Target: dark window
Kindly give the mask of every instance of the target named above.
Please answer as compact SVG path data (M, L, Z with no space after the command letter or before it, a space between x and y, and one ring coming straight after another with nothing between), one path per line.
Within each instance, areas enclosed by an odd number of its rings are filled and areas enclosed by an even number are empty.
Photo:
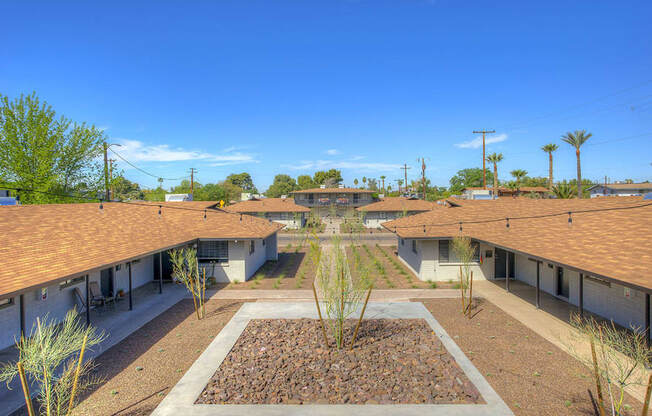
M479 262L480 260L480 244L477 242L471 242L471 244L474 249L474 253L472 259L473 262Z
M359 202L359 194L353 194L353 202L354 204Z
M568 298L569 296L569 281L567 276L566 276L562 267L557 267L557 295Z
M253 239L251 242L250 240L250 244L249 253L250 255L254 253L255 251L255 242Z
M412 240L412 251L415 253L417 253L417 244L416 240Z
M448 263L449 261L449 241L447 240L439 240L439 262L442 263Z
M67 280L59 283L59 289L61 290L75 285L84 282L85 278L84 276L83 276Z
M9 307L14 304L14 298L6 298L8 299L4 299L0 300L0 309L7 307Z
M217 262L222 263L228 262L228 241L200 241L198 247L198 259L206 261L213 261Z
M403 239L401 239L401 245L404 246L405 240Z
M262 245L265 246L266 245L266 241L264 238L262 241Z

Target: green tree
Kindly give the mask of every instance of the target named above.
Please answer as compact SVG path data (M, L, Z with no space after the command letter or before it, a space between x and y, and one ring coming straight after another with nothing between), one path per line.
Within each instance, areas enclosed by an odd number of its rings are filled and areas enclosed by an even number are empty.
M299 175L297 179L298 186L300 190L310 189L316 187L316 185L311 176L307 175Z
M498 195L498 183L497 164L502 161L503 157L502 153L497 154L494 152L486 157L487 161L493 164L493 174L491 175L493 180L493 198L495 199Z
M111 185L113 189L115 199L124 200L145 200L145 195L138 183L132 182L127 179L121 174L113 178Z
M458 171L450 180L450 189L453 193L457 193L467 187L482 187L483 179L483 172L481 168L466 168ZM489 182L493 180L493 176L490 172L486 172L486 177Z
M249 173L243 172L244 173L237 174L233 173L226 177L226 181L231 183L236 186L240 187L244 192L254 193L258 193L258 192Z
M172 188L171 191L172 194L189 194L191 189L191 184L189 179L183 179L180 184ZM195 181L193 185L195 194L200 194L202 185L198 182Z
M143 189L144 199L147 201L155 201L159 202L165 200L165 195L168 191L163 188L160 185L158 188L154 189Z
M369 190L376 191L378 190L378 186L377 181L375 178L370 178L368 179L367 180L367 186Z
M355 186L357 186L359 183L358 179L356 178L355 177L354 181L353 181Z
M298 186L295 179L285 174L277 174L272 183L265 193L266 196L272 198L277 198L283 195L287 195L293 191L297 190Z
M593 135L591 133L587 133L586 130L577 130L574 132L568 132L562 136L562 140L567 143L574 147L576 151L577 169L577 194L578 198L583 198L581 171L580 150L581 146Z
M327 171L317 171L314 175L313 180L316 185L320 185L324 184L333 186L338 184L342 182L341 171L336 169L331 169Z
M553 151L554 153L558 149L558 145L554 144L555 143L552 143L542 146L541 150L549 154L549 174L548 187L551 191L552 190L553 182Z
M0 185L4 184L15 187L33 189L45 192L68 194L90 193L95 194L103 188L100 164L96 161L102 150L102 144L105 139L104 133L95 126L77 123L57 114L46 102L41 102L34 93L28 96L23 95L10 101L8 97L0 95ZM19 194L23 203L41 203L70 202L72 199L26 192Z
M510 176L511 175L515 178L516 182L516 186L517 188L521 186L522 179L526 176L528 172L526 170L520 169L515 169L510 172Z
M382 182L382 190L385 191L385 182L386 176L382 175L381 174L380 178Z

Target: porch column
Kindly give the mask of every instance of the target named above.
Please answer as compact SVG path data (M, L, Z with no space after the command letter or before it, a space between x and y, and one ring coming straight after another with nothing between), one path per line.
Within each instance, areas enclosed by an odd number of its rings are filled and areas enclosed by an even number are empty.
M21 338L25 335L26 331L25 330L25 318L24 299L24 295L20 293L19 300L20 324Z
M86 327L90 326L90 293L89 280L89 276L88 273L85 277L85 281L86 301Z
M163 275L162 270L162 258L163 252L160 252L159 255L159 294L162 294Z
M536 308L539 309L540 307L540 266L541 262L537 260L536 265L536 269L537 267L536 274Z
M646 340L648 348L651 346L650 333L650 294L646 292L645 299L645 332Z
M510 272L509 267L509 253L508 251L504 251L506 252L506 291L509 292L509 276Z
M583 273L579 273L579 311L580 317L584 317L583 297L584 293L584 277Z
M131 262L128 263L128 278L129 298L129 308L130 312L133 308L132 289L132 267Z

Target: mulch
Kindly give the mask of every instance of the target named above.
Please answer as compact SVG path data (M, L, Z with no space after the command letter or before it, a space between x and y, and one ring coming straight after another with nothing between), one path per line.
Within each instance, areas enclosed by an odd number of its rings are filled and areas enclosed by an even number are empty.
M460 299L446 299L426 300L420 299L497 392L516 415L596 415L590 394L596 397L595 387L590 369L488 301L481 299L474 300L476 306L472 320L462 317ZM640 415L642 404L627 394L623 402L632 407L625 415Z
M482 401L477 391L425 321L418 319L364 320L353 350L337 350L332 339L330 348L325 348L319 320L309 319L290 320L252 320L199 397L196 403L213 404L306 404L310 403L339 404L477 403ZM347 320L345 340L351 340L355 320Z

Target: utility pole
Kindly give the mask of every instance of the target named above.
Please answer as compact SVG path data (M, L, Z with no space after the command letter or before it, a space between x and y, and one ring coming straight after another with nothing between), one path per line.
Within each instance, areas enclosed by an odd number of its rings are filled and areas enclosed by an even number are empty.
M191 178L191 183L190 192L193 197L193 201L194 199L194 173L196 173L196 168L190 168Z
M108 158L107 153L108 149L108 145L105 140L103 143L104 169L105 185L105 201L110 201L109 175L108 164Z
M473 134L477 134L482 133L482 149L483 171L483 189L486 189L486 168L485 163L486 165L485 152L485 134L488 133L495 133L495 130L486 130L484 129L480 131L473 131Z
M113 176L113 171L114 163L117 161L114 159L108 159L109 168L110 190L110 197L113 198L115 197L114 191Z
M421 163L422 177L423 199L426 200L426 182L425 173L426 169L425 158L421 157L420 159Z
M406 165L408 164L404 164L404 167L401 167L402 170L404 170L405 180L405 187L406 191L408 187L407 176L407 170L412 168Z

